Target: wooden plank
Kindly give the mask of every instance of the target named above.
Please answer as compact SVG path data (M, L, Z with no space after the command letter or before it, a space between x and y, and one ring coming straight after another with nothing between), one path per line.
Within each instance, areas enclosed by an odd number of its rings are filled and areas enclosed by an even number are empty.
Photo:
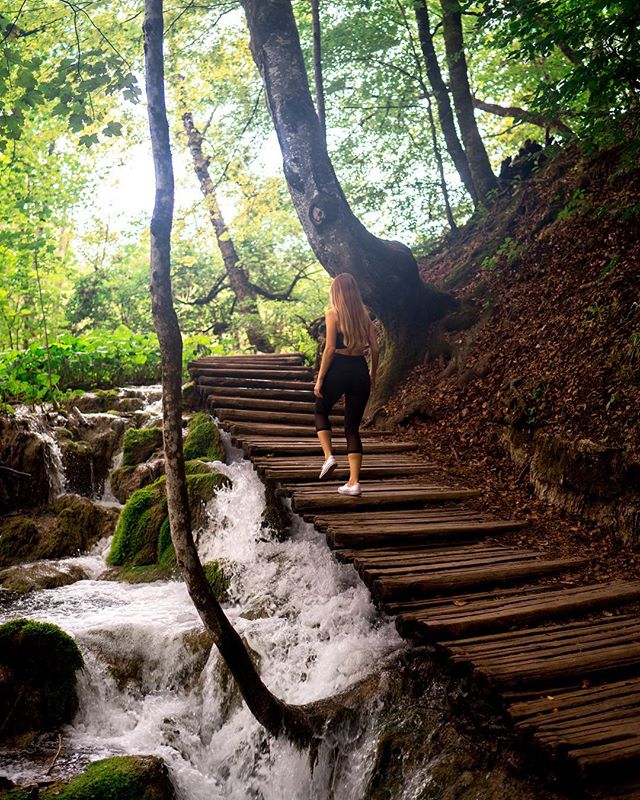
M314 413L291 413L287 412L231 409L216 406L215 414L220 420L225 421L229 420L234 422L245 421L274 424L296 425L303 429L313 430L314 420ZM333 414L329 418L332 425L342 427L344 420L343 416Z
M438 538L450 538L472 534L477 536L509 532L526 526L526 522L514 520L508 521L476 522L454 522L413 525L376 531L370 530L351 531L339 530L330 530L328 534L334 547L346 547L365 546L402 541L411 541L434 540Z
M305 514L333 509L393 507L431 503L444 502L463 499L476 496L481 493L477 490L459 489L419 489L395 490L364 493L358 497L343 496L336 493L307 497L295 495L293 499L293 510L297 513Z
M313 377L313 373L308 367L298 366L289 366L281 368L270 368L222 366L206 366L193 369L192 373L199 382L200 377L222 378L263 379L269 380L278 379L290 381L310 381Z
M577 613L607 608L640 599L640 585L615 584L599 585L565 589L542 596L524 590L522 597L502 599L498 598L490 602L479 603L465 602L464 606L450 611L448 615L432 613L428 610L404 613L397 623L401 633L408 635L418 632L436 639L466 636L482 632L505 630L515 625L528 625L547 619L569 616Z
M375 597L382 601L391 599L396 600L440 593L453 593L471 588L512 582L568 570L585 564L587 560L566 558L546 561L528 561L478 569L470 568L466 570L460 570L431 574L380 578L374 581L372 591Z
M288 389L298 391L313 391L314 382L310 380L306 381L302 380L288 380L263 377L257 377L250 378L244 377L204 376L198 376L197 380L197 384L201 392L206 395L215 392L219 387L246 388L268 388L278 390Z

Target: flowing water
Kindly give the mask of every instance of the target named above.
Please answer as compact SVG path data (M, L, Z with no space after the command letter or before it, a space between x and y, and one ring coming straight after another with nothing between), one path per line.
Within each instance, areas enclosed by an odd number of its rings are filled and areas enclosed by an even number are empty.
M139 585L103 580L108 542L102 542L89 554L65 562L80 564L92 578L65 587L24 595L2 611L1 620L23 616L56 624L76 638L86 663L79 680L80 710L64 733L65 753L84 760L115 754L157 754L167 762L181 800L213 800L231 798L322 800L361 797L373 762L375 738L372 729L376 700L372 699L372 715L362 714L359 723L327 735L312 771L308 754L268 737L240 700L214 648L209 652L204 630L181 581L164 581ZM281 543L260 527L265 502L264 489L251 464L227 443L229 464L214 465L232 479L232 487L221 491L208 507L209 522L197 538L202 560L220 559L232 576L227 614L259 661L262 678L276 695L292 703L305 703L335 694L375 671L403 647L391 621L381 619L352 567L335 562L322 535L297 518L289 538ZM41 768L30 759L7 755L3 772L18 783L42 777ZM157 396L150 393L149 403L157 412Z

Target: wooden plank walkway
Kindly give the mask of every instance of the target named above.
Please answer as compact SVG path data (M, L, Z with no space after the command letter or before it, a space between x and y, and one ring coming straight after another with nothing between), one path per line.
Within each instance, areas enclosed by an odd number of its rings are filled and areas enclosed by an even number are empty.
M352 564L383 611L394 616L400 634L411 641L427 643L455 669L474 680L499 702L515 731L534 743L561 771L584 779L581 791L596 798L640 799L640 620L631 605L640 601L640 581L612 581L582 585L566 578L585 563L581 558L550 558L538 551L499 542L501 537L526 525L524 520L502 520L466 507L463 501L480 493L471 487L450 486L433 482L433 464L415 454L417 444L368 428L363 435L365 453L360 498L340 496L335 490L347 477L346 443L341 433L343 407L337 406L331 421L335 428L334 449L340 467L327 483L316 480L323 458L313 429L313 373L296 353L202 358L188 365L204 401L277 495L289 499L292 509L324 534L338 561Z

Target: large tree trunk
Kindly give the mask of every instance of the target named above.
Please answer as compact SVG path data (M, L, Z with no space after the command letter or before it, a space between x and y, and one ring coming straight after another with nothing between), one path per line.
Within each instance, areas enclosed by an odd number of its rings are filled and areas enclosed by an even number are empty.
M478 129L475 117L473 101L469 83L467 66L464 48L461 12L459 0L441 0L443 15L443 31L451 91L459 127L474 183L480 200L486 203L490 193L497 188L497 180L492 170L488 156Z
M345 272L351 273L356 279L365 302L382 322L385 330L385 348L377 387L372 406L388 397L398 380L423 357L428 329L431 323L456 304L451 297L425 285L421 280L413 254L405 244L380 239L369 232L354 215L345 197L330 160L310 92L297 29L290 0L242 0L251 36L252 53L263 80L268 104L277 134L283 158L283 169L294 205L311 246L321 264L333 276Z
M320 9L320 0L311 0L313 40L313 56L316 103L317 112L321 128L326 138L326 124L325 101L322 62L321 30Z
M434 45L431 31L427 0L415 0L414 7L419 39L424 60L428 79L436 102L440 124L447 149L461 180L475 204L478 196L471 173L468 160L457 134L448 91L442 75Z
M216 195L216 190L209 171L209 161L203 154L203 136L194 123L192 112L183 111L182 119L194 167L214 231L230 286L237 300L236 310L243 315L245 328L250 344L261 352L273 352L274 348L265 332L259 313L255 291L251 285L249 277L238 256L235 246L224 219Z
M144 43L149 124L156 177L155 203L150 227L151 239L150 255L152 310L162 356L163 422L167 498L170 527L178 564L195 607L238 684L245 701L258 720L274 735L284 733L296 742L307 743L312 740L314 731L306 708L288 706L272 695L261 680L240 637L230 624L207 582L192 535L183 457L181 407L182 339L173 303L170 269L170 243L173 215L174 181L164 89L163 42L163 0L145 0Z

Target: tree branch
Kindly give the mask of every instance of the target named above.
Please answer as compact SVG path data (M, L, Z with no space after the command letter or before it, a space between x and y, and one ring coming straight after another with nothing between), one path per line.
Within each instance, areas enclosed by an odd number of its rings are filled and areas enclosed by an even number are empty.
M553 129L566 136L573 136L573 131L565 124L559 120L549 118L543 115L534 113L520 107L512 106L503 106L496 104L486 102L473 96L473 104L475 108L503 117L509 117L536 125L540 127Z
M306 277L306 273L307 267L305 266L296 274L287 290L280 292L272 292L251 282L250 285L257 294L269 300L284 301L294 300L291 295L296 285L301 278Z
M206 305L213 301L224 288L228 277L227 273L225 272L218 277L209 291L205 296L196 299L192 301L189 301L176 298L177 301L184 305L201 306Z

